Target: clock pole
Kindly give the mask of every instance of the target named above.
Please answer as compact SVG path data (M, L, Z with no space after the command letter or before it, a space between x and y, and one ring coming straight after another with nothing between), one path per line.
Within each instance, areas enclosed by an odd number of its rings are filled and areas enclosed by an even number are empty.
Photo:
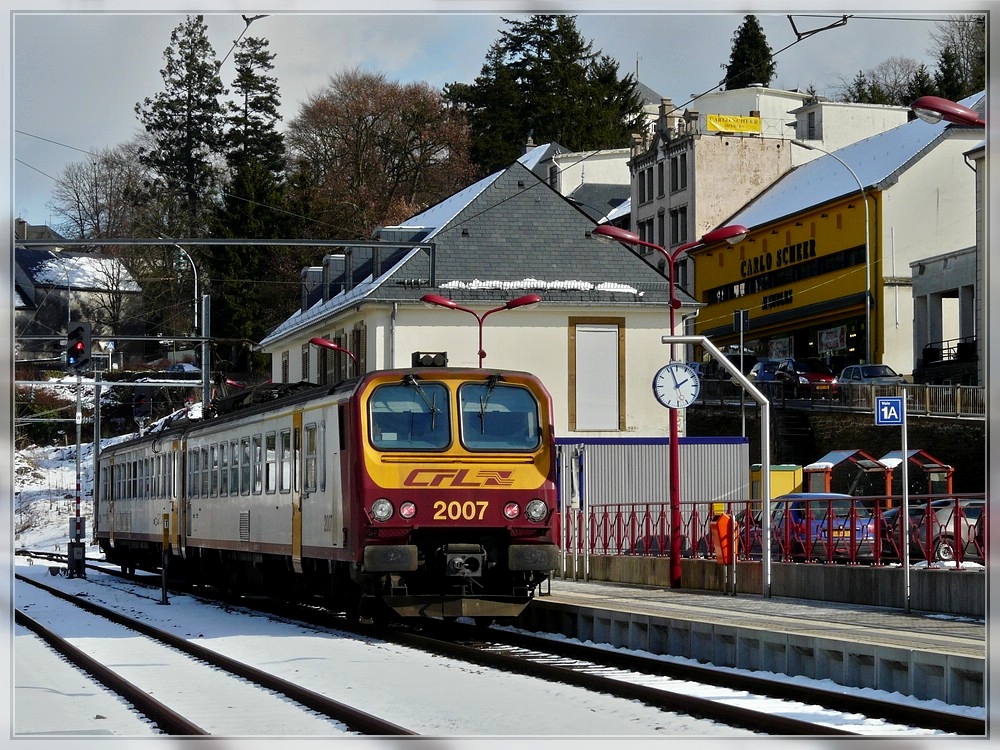
M735 244L743 239L749 231L741 225L727 225L706 233L699 240L681 245L671 253L661 246L645 241L633 232L607 224L601 224L594 228L590 233L629 244L643 246L656 250L665 256L668 275L670 336L675 336L675 310L681 306L675 290L675 259L683 252L699 246L725 240L731 244ZM679 588L681 584L681 534L682 526L680 500L680 489L678 408L668 406L669 420L669 454L668 483L670 514L670 568L669 575L671 588ZM674 362L674 344L670 344L670 359Z

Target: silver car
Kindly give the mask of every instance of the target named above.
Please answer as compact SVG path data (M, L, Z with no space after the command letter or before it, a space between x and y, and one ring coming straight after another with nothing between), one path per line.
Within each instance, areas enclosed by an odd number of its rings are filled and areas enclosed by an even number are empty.
M852 365L845 368L838 377L838 381L841 385L894 384L901 384L906 382L904 378L893 370L890 366L883 364L865 364L863 365Z
M872 395L873 386L894 386L901 385L906 382L904 378L893 370L890 366L882 364L861 364L849 366L843 369L838 378L840 401L849 402L854 406L871 406L869 402ZM880 395L887 395L879 387Z

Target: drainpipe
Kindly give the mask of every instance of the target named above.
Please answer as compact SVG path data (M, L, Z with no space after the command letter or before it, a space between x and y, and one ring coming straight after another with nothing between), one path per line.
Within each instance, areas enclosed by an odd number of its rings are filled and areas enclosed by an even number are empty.
M396 327L398 307L398 302L393 302L390 318L390 332L388 346L388 354L389 360L387 369L395 368L395 349Z

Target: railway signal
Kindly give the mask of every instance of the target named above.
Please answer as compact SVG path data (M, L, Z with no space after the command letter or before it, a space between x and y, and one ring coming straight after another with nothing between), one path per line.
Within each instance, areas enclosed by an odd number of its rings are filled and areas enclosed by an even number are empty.
M71 329L68 334L65 355L65 363L68 370L79 371L90 362L92 327L91 323L71 323Z
M137 386L134 391L133 412L134 419L138 421L148 419L152 413L152 388L149 386Z

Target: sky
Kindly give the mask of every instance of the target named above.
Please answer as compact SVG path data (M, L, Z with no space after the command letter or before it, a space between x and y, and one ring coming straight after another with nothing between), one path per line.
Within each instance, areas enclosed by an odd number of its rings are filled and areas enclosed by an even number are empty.
M339 2L291 1L247 26L241 15L252 16L265 11L241 0L206 2L162 0L145 4L112 0L1 0L7 13L0 19L0 33L10 40L9 109L0 113L0 129L10 158L0 198L9 190L10 217L21 217L33 225L57 222L48 206L55 181L69 164L86 161L88 154L127 142L141 132L134 104L163 90L162 68L171 33L190 11L203 13L217 58L226 58L221 73L228 86L235 68L230 51L241 34L264 37L275 55L273 72L281 89L283 123L295 117L308 97L322 91L332 75L355 68L380 73L398 82L423 81L439 88L450 82L474 82L489 48L507 27L502 20L530 12L567 12L576 14L578 31L596 49L618 60L622 74L636 72L643 83L678 106L720 86L735 34L747 11L758 15L778 66L772 87L804 90L810 86L831 98L860 71L868 71L892 56L909 57L935 69L932 34L938 21L962 11L964 1L869 2L859 14L832 4L827 12L805 2L699 3L697 12L669 0L657 2L479 2L463 0ZM809 34L841 20L849 14L847 24Z

